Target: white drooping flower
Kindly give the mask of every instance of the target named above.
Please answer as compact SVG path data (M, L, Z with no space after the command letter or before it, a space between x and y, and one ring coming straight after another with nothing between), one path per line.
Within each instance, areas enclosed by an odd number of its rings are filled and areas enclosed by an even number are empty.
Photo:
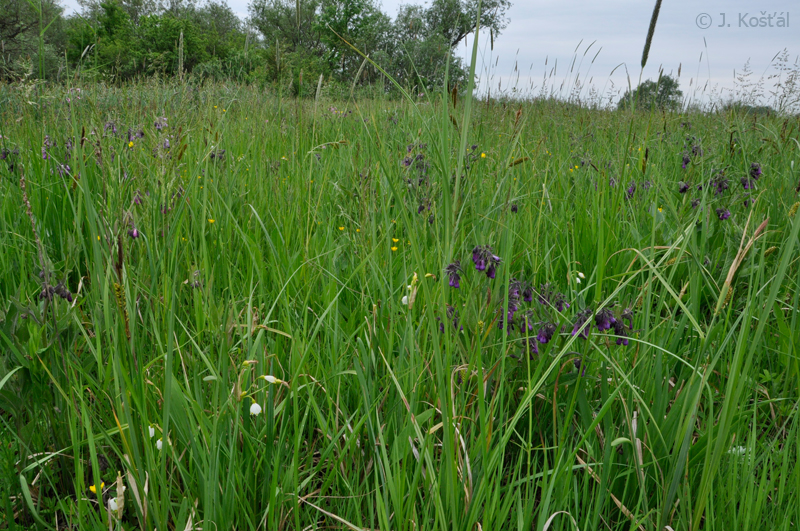
M260 377L265 380L268 383L272 384L281 383L281 380L274 377L275 376L269 375L265 375Z
M162 450L163 446L163 443L162 438L159 438L156 443L156 446L159 451Z
M253 416L257 416L261 414L262 410L261 406L258 403L254 402L250 407L250 414Z
M110 498L108 502L108 506L109 510L113 511L117 511L118 509L118 505L116 499L117 498Z
M579 278L576 278L576 283L580 284L581 282L581 278L577 277Z
M585 279L585 275L581 272L578 272L577 274L580 279Z
M408 296L403 296L401 300L401 302L402 304L407 306L408 304Z
M149 429L149 437L152 438L154 437L155 433L155 428L151 426L147 429Z

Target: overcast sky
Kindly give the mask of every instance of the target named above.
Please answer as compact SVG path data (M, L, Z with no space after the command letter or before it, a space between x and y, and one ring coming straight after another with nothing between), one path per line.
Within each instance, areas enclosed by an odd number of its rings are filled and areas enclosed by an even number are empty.
M493 51L488 45L488 36L481 36L478 68L483 86L489 84L494 94L499 89L505 92L516 86L518 91L540 91L544 77L552 75L547 85L565 96L569 95L578 73L578 81L591 80L590 85L603 94L627 88L627 75L635 86L639 78L642 50L654 2L650 0L514 0L508 15L511 21L505 31L495 39ZM770 62L779 51L787 48L793 64L800 53L800 4L795 0L664 0L643 79L657 78L659 66L667 73L677 74L681 65L680 83L685 95L701 99L704 86L706 94L713 88L729 90L734 89L734 72L739 73L749 59L755 78L769 75ZM400 5L414 0L382 0L382 10L394 18ZM248 0L228 0L228 4L242 18L246 18ZM752 17L770 17L773 27L752 27ZM472 37L467 40L468 49L462 44L458 53L465 58L471 53ZM77 5L76 0L61 0L68 7ZM584 97L589 89L587 84L581 93ZM777 27L780 22L789 27ZM574 68L570 68L576 56Z

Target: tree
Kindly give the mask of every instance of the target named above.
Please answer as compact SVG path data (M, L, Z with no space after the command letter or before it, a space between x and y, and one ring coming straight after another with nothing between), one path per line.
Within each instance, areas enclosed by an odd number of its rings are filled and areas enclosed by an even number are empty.
M654 109L675 111L681 109L683 94L679 87L679 81L669 75L659 76L658 81L647 80L639 85L636 89L626 91L622 98L618 103L618 109L630 108L632 102L636 109L646 110L649 111Z
M479 0L434 0L425 14L429 28L445 37L450 44L454 48L469 35L475 32L478 18ZM511 4L509 0L480 0L480 29L484 31L489 30L495 38L507 27L508 21L506 13Z
M391 29L391 21L375 4L373 0L323 0L317 25L323 42L326 48L325 55L332 70L339 74L340 79L352 79L357 73L363 60L360 55L353 50L350 44L366 56L380 48L386 49L389 45L389 36Z
M22 71L29 69L22 64L41 65L45 71L54 69L59 58L59 52L63 47L62 9L56 0L43 0L32 4L24 0L0 0L0 79L9 78L13 79L30 73Z

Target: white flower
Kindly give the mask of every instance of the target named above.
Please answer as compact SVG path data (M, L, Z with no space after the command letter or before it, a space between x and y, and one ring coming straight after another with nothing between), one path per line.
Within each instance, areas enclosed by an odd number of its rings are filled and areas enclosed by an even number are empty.
M581 278L576 278L576 281L579 285L581 282Z
M262 410L261 406L258 403L254 402L250 407L250 414L253 416L257 416L261 414Z
M581 272L578 272L577 274L580 279L585 279L585 275Z
M274 384L281 383L281 380L274 377L275 376L269 375L265 375L260 377L265 380L267 383Z
M162 450L163 444L163 442L161 438L159 438L156 443L156 446L159 451Z
M110 498L108 502L108 506L109 510L113 511L117 511L118 509L118 505L116 499L117 498Z
M149 437L152 438L153 438L155 434L155 431L154 427L151 426L147 429L149 429Z
M403 296L401 300L401 303L404 305L408 305L408 296Z

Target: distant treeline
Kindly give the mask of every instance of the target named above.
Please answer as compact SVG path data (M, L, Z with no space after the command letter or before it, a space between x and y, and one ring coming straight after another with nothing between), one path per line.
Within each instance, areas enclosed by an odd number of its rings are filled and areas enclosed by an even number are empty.
M7 81L34 78L62 81L73 76L119 82L147 76L191 76L195 78L271 84L280 84L295 93L315 88L320 74L329 83L339 83L346 88L358 83L390 86L380 69L407 88L441 86L446 75L453 84L464 80L465 72L461 60L454 55L454 49L474 32L478 9L478 0L434 0L427 6L404 4L394 18L381 11L375 0L251 0L248 19L242 21L223 0L198 3L191 0L79 0L81 11L66 15L58 0L0 0L0 80ZM481 28L493 41L506 26L510 0L483 0L481 7ZM376 68L364 55L381 67Z

